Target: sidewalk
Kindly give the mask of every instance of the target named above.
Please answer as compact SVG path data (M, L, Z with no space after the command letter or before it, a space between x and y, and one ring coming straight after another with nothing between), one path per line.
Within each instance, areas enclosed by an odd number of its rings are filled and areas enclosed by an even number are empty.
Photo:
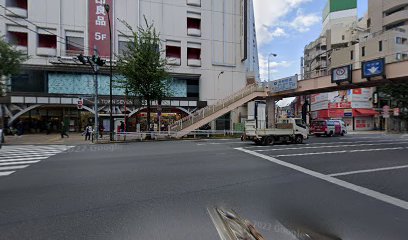
M369 131L349 131L348 134L351 135L356 135L360 134L363 135L378 134L388 134L385 131L373 130Z
M69 145L73 145L92 144L92 141L85 141L83 136L79 133L70 133L68 139L67 137L61 138L60 134L52 134L48 135L44 134L30 134L19 136L5 136L5 145L18 145L22 144L27 145L52 145L56 144Z

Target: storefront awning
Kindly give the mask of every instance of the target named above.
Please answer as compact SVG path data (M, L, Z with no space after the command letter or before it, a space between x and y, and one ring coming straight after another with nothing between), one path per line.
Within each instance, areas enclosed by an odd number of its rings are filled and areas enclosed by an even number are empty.
M378 115L380 114L376 111L371 109L354 109L353 112L353 116L373 116Z

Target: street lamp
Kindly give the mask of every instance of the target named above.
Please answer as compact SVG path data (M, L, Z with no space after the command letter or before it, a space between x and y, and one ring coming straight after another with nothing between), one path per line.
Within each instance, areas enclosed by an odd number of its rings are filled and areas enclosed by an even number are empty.
M219 92L219 80L221 75L224 74L224 71L222 71L218 74L217 79L217 92L215 93L215 83L214 86L214 94L218 94L217 95L217 97L216 95L214 100L218 100L217 99Z
M268 56L268 83L270 80L270 58L271 56L276 57L277 57L277 54L273 53L270 53Z
M110 13L110 8L109 4L105 4L104 7L107 13L109 30L110 52L110 97L110 101L109 105L110 109L110 141L113 141L114 139L114 124L112 112L113 112L113 95L112 91L113 87L113 82L112 77L113 75L112 58L112 33L110 17L109 11Z

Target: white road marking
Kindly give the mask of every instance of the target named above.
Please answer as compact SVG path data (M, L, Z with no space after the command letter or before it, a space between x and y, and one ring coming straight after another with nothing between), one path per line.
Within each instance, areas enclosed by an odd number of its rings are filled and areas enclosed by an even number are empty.
M368 189L345 181L326 175L304 168L296 165L279 160L275 158L242 148L235 148L235 149L249 154L258 157L262 158L276 164L298 171L308 175L325 181L342 187L376 199L407 210L408 210L408 202L402 200L385 194Z
M0 163L5 162L15 162L20 161L35 160L41 160L49 158L48 156L42 156L44 157L40 157L24 158L20 158L10 159L4 160L0 160Z
M0 172L0 177L3 176L7 176L14 173L16 171L9 171L7 172Z
M22 166L18 166L4 167L0 167L0 171L10 170L21 169L28 167L30 165L20 165Z
M197 143L198 146L211 145L218 145L233 144L242 144L246 142L242 142L242 141L240 142L228 142L212 143Z
M16 162L12 162L0 163L0 166L6 166L17 165L26 164L30 164L40 162L39 160L34 160L36 161L26 161Z
M308 146L321 145L340 144L351 144L362 143L366 143L368 144L373 142L371 141L347 141L337 142L333 141L335 142L316 143L308 143L300 145L297 146ZM377 143L386 143L390 142L397 143L408 142L408 140L403 140L398 139L394 140L383 140L375 142ZM255 148L269 148L272 146L247 146L246 149ZM274 147L288 147L288 145L275 145L272 147L276 148Z
M386 148L368 149L350 150L335 151L329 152L315 152L307 153L291 154L275 155L272 157L288 157L299 156L318 155L332 154L347 153L363 152L380 151L399 150L401 150L408 149L408 147L396 147L392 148Z
M403 169L408 168L408 165L405 165L401 166L388 167L372 169L362 170L352 171L339 173L329 174L328 176L334 177L341 176L351 175L356 174L367 173L383 171L395 170L399 169Z
M2 156L0 156L0 160L3 160L17 158L27 158L31 157L46 156L52 156L57 154L58 152L54 153L38 153L26 154L28 153L21 154L17 154Z
M258 150L254 150L258 152L275 151L293 150L304 149L312 149L331 148L352 147L367 146L389 145L408 144L408 142L397 142L393 143L380 143L364 144L360 144L342 145L330 145L311 147L300 147L294 148L296 147L286 148L277 148Z

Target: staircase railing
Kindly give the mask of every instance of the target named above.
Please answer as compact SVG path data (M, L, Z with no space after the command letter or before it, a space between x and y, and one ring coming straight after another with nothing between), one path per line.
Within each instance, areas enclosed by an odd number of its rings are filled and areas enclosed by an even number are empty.
M192 114L181 119L175 122L174 124L170 125L170 131L180 131L209 116L229 106L239 100L250 95L255 92L266 92L266 87L255 84L251 84L224 99L218 101L214 104L203 108L198 110Z

